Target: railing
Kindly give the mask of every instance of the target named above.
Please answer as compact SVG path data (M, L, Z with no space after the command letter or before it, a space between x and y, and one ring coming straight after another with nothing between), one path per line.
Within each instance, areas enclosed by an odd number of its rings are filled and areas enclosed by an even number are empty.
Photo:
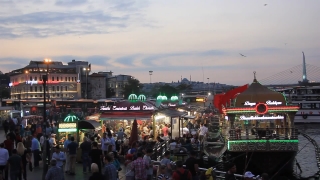
M212 175L215 180L223 180L226 173L225 171L220 171L214 168L213 168L212 172L213 171ZM234 174L237 180L241 180L244 179L244 176L240 174ZM205 172L209 169L204 168L200 168L199 166L199 170L202 172ZM160 165L160 161L154 161L154 166L158 166ZM252 178L255 180L258 180L260 176L256 176ZM186 168L185 164L184 167L185 168ZM171 164L175 165L174 163Z
M246 127L244 130L240 129L231 129L229 132L229 136L230 134L229 140L258 140L263 139L267 140L272 139L278 140L289 139L298 139L298 130L294 128L252 128Z

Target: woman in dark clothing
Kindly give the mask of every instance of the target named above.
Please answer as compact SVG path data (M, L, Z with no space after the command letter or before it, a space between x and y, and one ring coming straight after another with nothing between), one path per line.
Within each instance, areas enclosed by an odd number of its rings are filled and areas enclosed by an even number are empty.
M89 180L104 180L104 177L103 176L99 171L98 165L96 163L92 163L91 166L92 175L89 177Z

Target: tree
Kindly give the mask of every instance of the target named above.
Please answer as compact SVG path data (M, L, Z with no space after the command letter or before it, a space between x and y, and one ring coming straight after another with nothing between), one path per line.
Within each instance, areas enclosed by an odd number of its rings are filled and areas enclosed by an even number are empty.
M179 84L176 88L180 91L178 92L182 92L188 90L192 90L192 85L190 84L181 83L183 84Z
M164 84L166 85L159 86L159 87L156 92L155 90L153 96L156 97L161 94L162 95L164 95L168 97L169 99L172 96L178 95L179 93L179 91L174 87L168 84Z
M137 96L140 95L141 91L141 90L143 86L140 82L139 80L132 78L131 77L128 81L128 82L124 87L122 93L126 99L131 94L136 94Z
M115 96L115 91L111 88L107 87L109 88L106 88L106 98L110 98Z

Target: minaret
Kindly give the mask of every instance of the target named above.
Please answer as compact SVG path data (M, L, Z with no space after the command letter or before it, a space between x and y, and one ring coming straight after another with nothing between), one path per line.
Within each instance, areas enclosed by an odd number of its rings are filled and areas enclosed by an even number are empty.
M306 65L304 52L302 52L303 56L303 71L302 82L307 83L308 81L307 76Z
M191 74L190 76L190 83L191 81Z

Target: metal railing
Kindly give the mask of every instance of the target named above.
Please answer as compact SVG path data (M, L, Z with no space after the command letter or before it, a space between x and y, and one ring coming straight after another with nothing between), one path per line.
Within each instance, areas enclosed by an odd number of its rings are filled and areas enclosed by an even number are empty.
M265 140L272 139L280 140L283 139L298 139L298 130L294 128L253 128L245 127L245 129L230 129L229 134L230 135L229 140L252 140L267 139Z
M215 168L214 168L212 169L213 173L211 173L211 177L212 175L215 180L221 180L225 179L224 177L227 172L223 171L220 171ZM236 178L238 180L244 179L244 176L240 174L234 174L234 175ZM160 161L154 161L154 166L159 166L161 164ZM199 170L203 172L205 172L209 169L204 168L200 168L199 166ZM259 180L259 177L261 176L256 176L252 178L255 180ZM185 164L183 167L186 168ZM172 161L173 165L175 165L174 162L173 163Z

